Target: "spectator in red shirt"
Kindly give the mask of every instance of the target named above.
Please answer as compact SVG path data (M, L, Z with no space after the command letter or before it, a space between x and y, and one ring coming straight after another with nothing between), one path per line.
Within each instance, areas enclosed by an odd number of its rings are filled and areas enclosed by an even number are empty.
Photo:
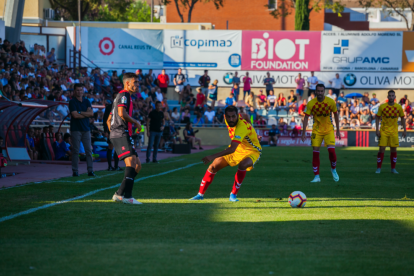
M409 96L405 95L404 96L404 97L400 99L399 104L402 105L406 104L407 100L408 100L407 97Z
M256 99L258 109L259 108L263 108L267 109L268 108L267 97L264 95L262 90L259 90L259 94Z
M305 116L304 112L306 108L307 102L307 101L308 100L304 99L302 104L299 106L298 111L299 115L301 116Z
M165 95L167 93L167 89L169 84L169 76L165 73L165 69L163 69L161 74L157 76L158 84L159 88L160 86L161 92Z
M410 104L408 100L406 100L406 103L404 111L405 111L406 115L407 118L410 114L412 110L412 106L411 108Z
M265 128L267 123L265 119L261 116L258 116L256 121L254 123L257 127L255 128Z
M204 112L204 106L206 98L205 97L204 93L202 93L202 90L199 86L196 90L197 92L196 100L195 111L195 115L196 113L203 114Z

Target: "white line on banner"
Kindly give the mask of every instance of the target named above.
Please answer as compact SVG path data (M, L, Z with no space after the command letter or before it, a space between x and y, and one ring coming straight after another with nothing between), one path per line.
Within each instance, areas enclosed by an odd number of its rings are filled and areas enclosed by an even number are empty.
M35 212L39 210L51 207L57 205L65 203L84 198L102 191L115 188L121 186L121 182L112 186L95 190L80 196L75 197L70 199L60 201L33 208L11 215L3 217L0 218L0 222L3 222L17 217ZM191 167L195 165L201 164L203 162L196 162L198 163L193 163L183 167L164 172L154 175L143 177L134 181L135 182L141 181L146 179L163 175Z

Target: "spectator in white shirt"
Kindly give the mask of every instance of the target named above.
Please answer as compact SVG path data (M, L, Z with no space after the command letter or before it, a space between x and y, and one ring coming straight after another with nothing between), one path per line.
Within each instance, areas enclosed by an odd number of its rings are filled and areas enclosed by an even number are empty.
M215 111L209 106L207 110L204 114L205 118L205 122L208 124L213 124L214 119L215 115Z
M311 76L307 78L308 92L308 94L314 93L316 88L316 86L318 83L318 79L315 75L314 77L314 71L311 71Z
M163 100L163 94L160 89L159 87L156 92L156 97L158 101L162 102Z
M275 95L274 94L273 90L270 90L269 92L269 96L267 97L267 101L269 108L274 109L276 109L277 105L277 99Z
M334 94L333 93L332 89L329 89L328 95L325 96L328 97L332 99L336 102L337 98L338 97Z
M307 101L310 102L313 98L314 100L315 96L314 92L311 92L310 95L311 96L309 96Z
M341 88L343 89L345 88L343 83L341 79L340 78L338 73L336 73L334 78L330 80L329 81L330 84L334 94L337 96L339 96L339 93Z
M353 104L350 109L351 113L350 114L350 119L358 119L359 121L360 113L360 108L358 102L358 100L355 100Z

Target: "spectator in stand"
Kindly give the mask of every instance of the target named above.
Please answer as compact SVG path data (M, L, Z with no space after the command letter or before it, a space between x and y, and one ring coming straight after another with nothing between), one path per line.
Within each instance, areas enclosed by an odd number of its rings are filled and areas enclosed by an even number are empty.
M298 114L302 117L306 116L305 115L304 111L305 111L307 103L307 101L308 100L304 99L302 104L299 106L298 110Z
M158 82L158 87L159 85L161 91L165 96L167 93L167 91L170 80L169 81L169 76L166 74L165 69L162 69L161 75L160 73L157 78Z
M157 159L158 148L160 141L161 137L163 133L165 122L164 114L162 108L161 102L157 101L155 104L156 108L149 113L146 126L147 135L149 139L148 146L146 154L146 163L150 163L150 157L152 148L154 148L153 155L153 163L159 163Z
M404 108L404 111L406 115L405 117L408 118L410 115L412 111L412 107L410 105L408 100L406 101L407 103Z
M165 130L164 128L163 136L160 143L160 148L164 148L165 144L165 143L171 141L174 145L178 141L179 144L183 143L182 142L182 140L180 136L179 135L178 130L173 121L170 121L169 126L166 126Z
M74 157L78 155L75 155L71 150L71 134L67 133L65 133L62 141L59 145L57 149L57 155L55 156L56 160L65 161L69 161L75 159L79 159Z
M367 105L370 103L369 94L368 92L365 92L362 98L362 101L365 102L366 106Z
M264 80L264 84L266 87L266 96L268 96L270 91L274 91L273 86L275 83L275 82L274 78L270 76L270 72L267 72L267 76Z
M240 78L238 76L238 72L236 71L232 80L232 92L234 95L234 99L235 97L236 103L237 103L239 99L240 89Z
M314 71L311 71L311 76L307 78L308 94L315 93L316 86L319 82L318 83L318 79L315 75L314 77ZM308 101L310 101L309 98Z
M210 106L206 109L208 110L204 112L205 120L206 124L208 124L212 125L214 123L215 113L215 112Z
M296 94L300 95L301 98L303 96L305 81L304 77L303 79L301 74L300 72L295 80L296 84Z
M329 98L330 98L336 102L337 102L337 95L333 94L333 93L332 89L329 89L328 93L329 94L325 96Z
M27 150L31 160L37 160L38 158L38 153L35 147L34 134L34 130L33 128L29 128L29 130L26 136L25 142Z
M257 120L257 113L253 106L251 106L247 112L248 116L249 115L251 123L252 123Z
M196 118L194 118L193 123L194 126L203 127L204 127L204 124L205 122L201 114L202 113L197 113Z
M208 75L208 70L204 70L204 75L202 75L199 79L198 83L200 84L202 91L203 95L204 94L206 98L208 93L209 88L210 78Z
M297 106L297 99L296 95L295 95L293 90L290 90L290 96L288 96L288 106L291 110L292 109L296 110Z
M47 53L46 58L47 56L47 60L49 63L53 63L57 61L56 60L55 48L52 48L50 52Z
M114 83L113 85L113 89L114 93L119 93L122 89L123 91L123 87L122 83L121 83L119 78L116 78ZM144 93L143 91L142 93Z
M247 99L246 98L246 93L249 97L251 90L252 79L249 76L249 72L246 72L246 76L243 79L243 100Z
M164 94L162 93L160 88L155 88L155 95L156 99L154 100L158 101L163 102L164 96Z
M341 120L340 125L340 129L348 129L350 126L348 119L345 117Z
M363 127L371 127L371 117L368 110L366 109L365 108L362 112L362 114L360 116L360 126Z
M400 99L399 103L401 106L406 104L408 100L408 96L406 95L404 95L404 97Z
M294 117L292 117L290 121L289 125L292 131L291 135L293 139L294 138L297 137L299 132L300 126L297 125Z
M256 106L256 103L254 99L254 92L250 92L250 93L245 100L245 102L246 106L250 108L251 107L253 107L255 110Z
M274 93L273 90L269 91L269 96L267 98L267 103L268 107L274 110L277 108L277 104L276 95L275 97Z
M171 114L172 120L173 122L178 123L180 122L180 113L178 111L177 107L174 107Z
M365 102L363 101L361 101L360 106L360 113L362 114L363 111L366 110L369 112L370 111L369 109L369 105L365 104Z
M217 113L215 115L214 120L214 124L218 124L220 125L224 124L224 113L221 108L218 108Z
M288 127L286 123L283 119L284 118L280 118L279 121L278 128L279 126L280 133L286 135L287 133L287 127Z
M350 119L355 119L359 120L360 114L360 109L357 99L353 104L350 109L351 113L350 114ZM352 121L351 122L352 124Z
M345 88L343 83L341 79L340 80L339 75L340 74L336 73L334 78L330 80L329 81L329 82L331 85L333 92L336 96L339 96L339 93L341 88L343 89Z
M347 102L342 102L342 103L339 110L340 110L340 118L343 118L345 116L347 118L349 118L349 108L347 104L345 103Z
M199 87L196 89L197 93L195 108L195 114L200 114L200 115L204 113L204 106L206 102L206 98L200 87Z
M196 137L195 136L195 135L198 131L199 130L195 131L193 130L191 122L187 123L185 128L183 132L184 134L184 140L191 145L192 149L196 149L194 146L195 143L198 143L199 147L200 151L201 150L203 149L201 145L201 139Z
M190 122L191 114L189 113L189 109L187 108L183 111L185 112L182 112L181 118L181 122L182 124L186 124L186 123Z
M351 119L350 124L350 128L357 129L359 129L360 125L360 123L358 119Z
M256 98L256 103L258 108L261 109L266 109L268 108L267 101L267 97L264 95L262 90L259 90L259 94Z
M370 108L371 112L371 115L374 119L378 111L380 104L379 100L378 102L375 102L374 100L372 101L371 102Z
M285 98L283 93L279 93L279 95L277 101L277 105L279 110L282 109L286 108L287 106L286 98Z
M95 176L93 169L93 165L91 145L91 136L89 124L89 118L93 117L93 113L90 101L83 98L83 84L74 84L74 97L70 100L69 105L69 109L71 113L70 129L71 133L71 140L73 140L73 145L72 152L74 156L78 156L80 144L81 140L86 150L88 176ZM72 166L73 176L79 176L78 171L78 158L72 158Z
M232 93L231 91L229 97L226 98L225 103L225 107L232 106L230 105L236 106L236 102L237 103L235 98L234 97L233 91Z
M148 74L147 74L144 76L145 80L144 79L145 84L149 90L150 89L154 88L157 86L154 83L153 74L153 70L151 69L150 68Z
M184 84L186 79L184 74L182 74L182 69L180 68L179 67L178 72L174 77L173 81L175 86L176 86L175 89L176 92L179 93L181 100L181 94L184 89Z
M406 122L406 129L409 130L413 130L414 128L413 116L410 115L407 119ZM1 143L0 145L1 147Z
M342 105L342 103L346 103L347 105L347 100L344 95L344 92L341 92L340 95L337 100L337 104Z
M256 128L265 128L267 123L265 119L261 116L257 116L257 120L255 121L254 122L254 126L255 124Z
M373 100L375 103L376 104L380 102L378 99L377 97L376 99L376 93L373 93L372 95L371 102L371 104Z
M57 132L54 134L55 140L52 144L52 147L55 155L55 159L57 157L57 153L60 142L61 144L62 138L62 133L58 132ZM36 145L36 142L35 143Z
M218 85L218 81L217 78L214 82L209 85L208 90L208 97L211 101L212 99L211 106L214 110L215 104L216 100L217 102Z
M275 126L277 125L273 124L271 129L269 131L269 146L277 146L277 143L280 136L280 130Z

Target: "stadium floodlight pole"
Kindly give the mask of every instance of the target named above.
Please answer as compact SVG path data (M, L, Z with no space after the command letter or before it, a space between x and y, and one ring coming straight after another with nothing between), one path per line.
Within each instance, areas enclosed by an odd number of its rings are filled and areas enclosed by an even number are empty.
M78 11L79 27L79 51L78 49L79 59L78 72L80 75L81 67L81 0L78 0ZM77 68L74 68L74 73L76 69Z

